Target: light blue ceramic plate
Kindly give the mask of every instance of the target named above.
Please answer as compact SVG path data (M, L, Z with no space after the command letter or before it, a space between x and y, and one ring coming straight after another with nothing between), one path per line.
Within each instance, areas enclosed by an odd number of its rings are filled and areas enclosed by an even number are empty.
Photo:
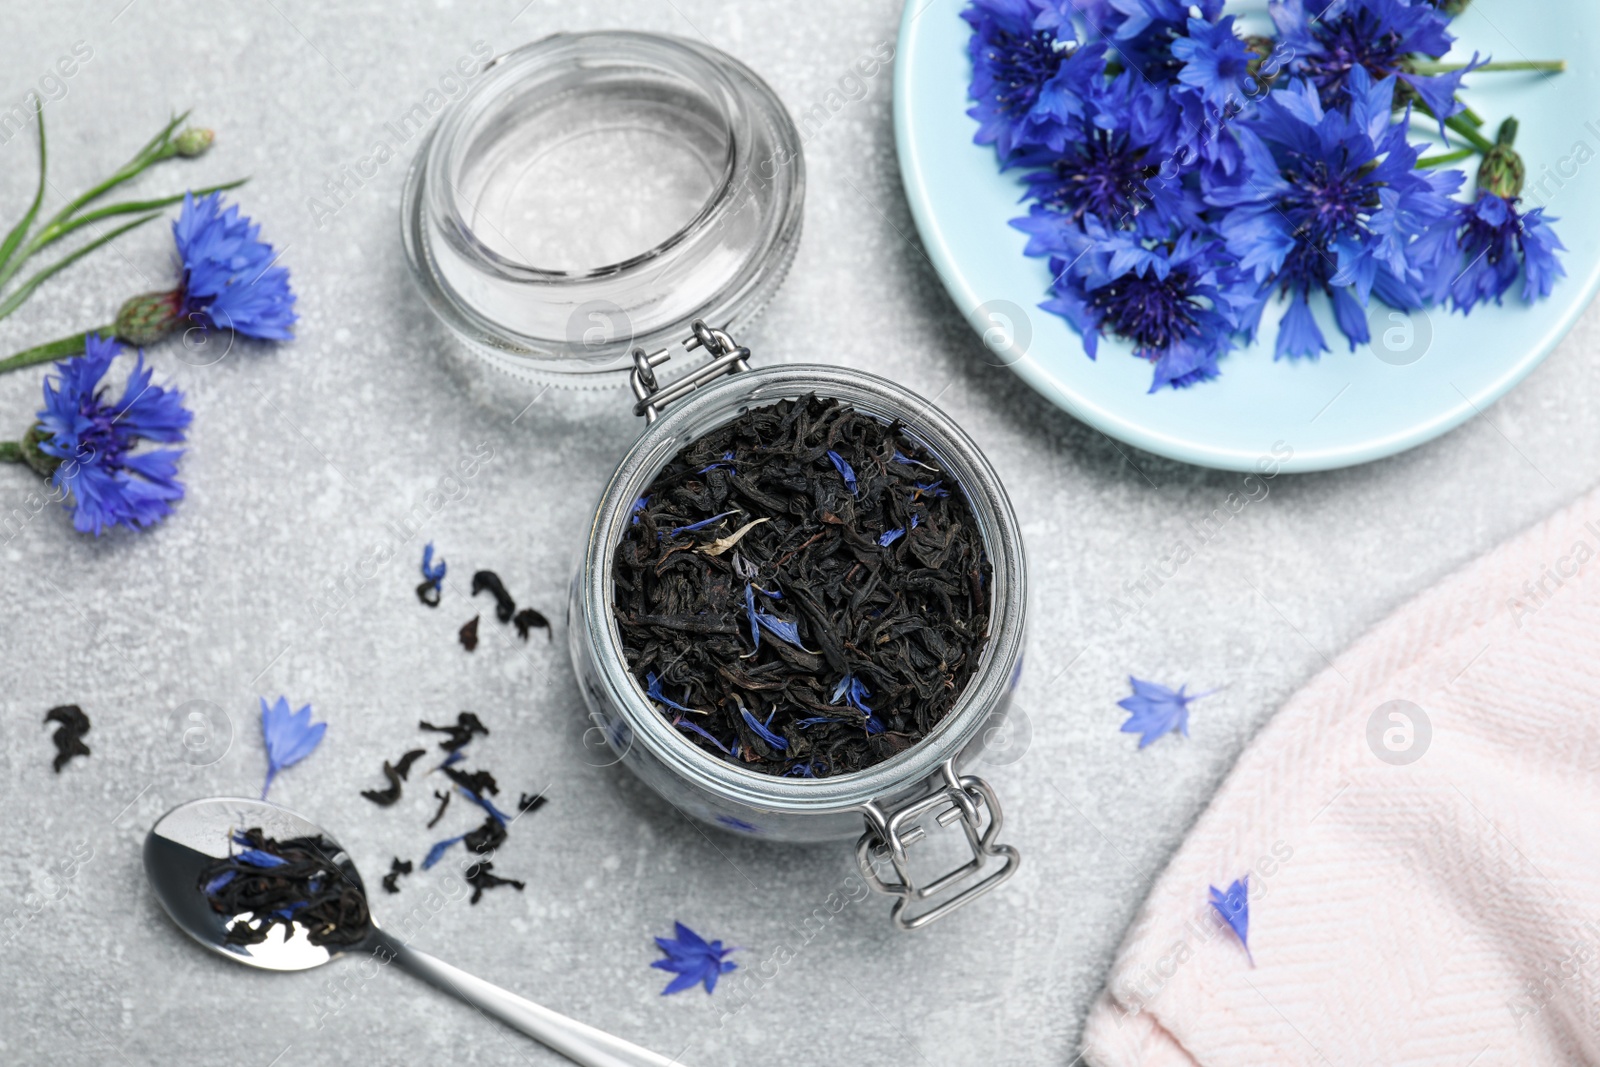
M1518 146L1529 166L1528 201L1546 204L1569 251L1563 260L1567 273L1549 300L1530 308L1513 295L1503 307L1480 308L1469 318L1436 310L1406 318L1375 307L1373 344L1351 353L1323 308L1318 314L1333 350L1318 361L1273 361L1272 345L1281 308L1269 307L1259 343L1225 357L1218 381L1149 395L1150 366L1122 344L1102 344L1097 362L1086 358L1080 337L1062 319L1038 309L1050 279L1045 261L1023 257L1025 237L1007 223L1022 214L1016 178L998 172L992 147L974 145L968 98L967 24L958 16L966 0L908 0L900 30L895 81L895 125L904 185L925 246L955 303L990 344L990 361L1005 364L1067 412L1116 438L1163 456L1210 467L1252 470L1260 457L1292 451L1286 469L1303 471L1336 468L1385 457L1423 443L1470 419L1504 394L1556 347L1600 285L1600 62L1600 2L1590 0L1477 0L1455 21L1456 55L1477 50L1500 59L1565 58L1570 69L1563 75L1481 74L1469 81L1469 100L1493 130L1507 114L1522 119ZM1239 8L1263 12L1260 2Z

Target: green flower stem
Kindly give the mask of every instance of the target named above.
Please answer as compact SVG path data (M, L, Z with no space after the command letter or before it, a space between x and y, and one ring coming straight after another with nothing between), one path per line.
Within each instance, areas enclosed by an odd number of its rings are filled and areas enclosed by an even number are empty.
M1489 152L1495 145L1489 140L1475 127L1461 116L1457 115L1445 120L1445 124L1448 129L1455 132L1480 152Z
M70 217L83 207L117 186L130 180L155 163L171 158L178 153L172 141L172 134L189 113L187 111L175 117L126 163L109 177L78 196L61 209L46 225L47 229L52 225Z
M21 443L12 441L2 441L0 445L0 462L24 463L25 461Z
M181 201L183 194L155 199L114 204L81 214L82 209L114 188L132 179L154 164L182 154L173 133L190 113L186 112L173 118L127 162L108 178L80 194L49 219L30 240L26 235L37 215L46 180L46 160L42 111L39 116L40 154L40 182L33 206L0 246L0 289L10 281L29 258L56 241L95 221L112 217L156 210ZM195 191L196 196L237 187L243 180ZM54 267L35 276L33 284L76 259L76 253ZM22 301L9 299L1 306L0 319ZM125 233L130 226L113 231L112 237ZM96 240L88 248L97 247L105 241ZM22 289L12 296L27 297Z
M0 245L0 271L4 271L27 233L41 206L46 184L47 149L42 104L36 104L39 145L39 178L35 196L28 211L11 230Z
M23 258L27 258L48 245L83 226L105 218L121 215L156 210L181 202L186 194L181 193L152 200L126 202L106 206L68 220L52 221L29 241L23 252ZM215 192L231 190L244 184L249 179L239 179L231 182L190 191L189 195L199 198Z
M0 302L0 319L7 317L23 303L42 282L79 259L119 236L158 217L160 213L154 212L125 224L99 237L37 272Z
M86 350L86 339L89 334L114 334L114 326L104 326L81 333L77 333L48 343L24 350L0 361L0 373L6 372L81 354Z
M1550 60L1548 61L1495 61L1484 64L1474 69L1474 73L1532 71L1539 72L1562 73L1567 70L1566 60ZM1435 61L1419 60L1409 64L1409 68L1418 75L1432 75L1462 71L1468 66L1464 63L1447 63Z
M1463 110L1459 113L1470 122L1473 126L1481 128L1484 124L1484 119L1469 106L1468 106L1457 97L1456 102L1461 104Z
M1416 169L1424 169L1445 166L1471 158L1479 154L1478 149L1469 147L1436 156L1425 157L1417 161Z

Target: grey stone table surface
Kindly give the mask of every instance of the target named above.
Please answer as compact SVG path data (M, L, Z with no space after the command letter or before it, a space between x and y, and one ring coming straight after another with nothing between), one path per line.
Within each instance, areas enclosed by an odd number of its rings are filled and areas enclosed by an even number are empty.
M948 302L918 244L896 173L887 73L810 139L806 236L787 283L747 339L768 360L828 359L918 384L968 428L1009 484L1031 554L1033 618L1020 701L1033 735L1023 759L990 770L1027 863L1005 889L923 934L895 934L879 900L850 905L801 946L799 924L853 873L850 848L777 846L704 831L658 806L623 769L586 762L580 697L563 649L564 594L601 483L638 430L621 405L547 396L519 417L483 397L446 359L406 273L395 220L408 145L320 221L307 205L476 44L507 48L562 28L631 27L705 38L749 62L796 112L822 98L856 58L895 36L894 0L718 3L702 0L193 4L148 0L23 4L11 0L0 39L0 106L43 88L52 137L51 204L116 165L174 109L189 107L220 136L207 158L153 172L137 188L153 193L251 174L238 198L282 250L301 300L297 339L280 347L239 343L216 363L169 342L149 353L159 375L184 389L195 412L177 514L143 535L80 536L56 507L31 516L0 545L0 793L6 825L0 855L0 1062L82 1064L556 1063L555 1056L402 976L344 966L289 976L252 972L203 953L168 924L143 884L139 845L153 819L189 797L256 791L264 770L256 698L284 693L331 724L322 749L275 784L273 796L332 827L374 880L393 856L420 857L431 795L414 785L398 808L378 809L357 794L414 739L416 720L474 708L494 730L477 748L509 792L544 789L550 804L515 827L496 867L528 885L440 907L416 942L484 977L693 1064L1069 1064L1117 943L1148 887L1251 735L1326 660L1413 593L1590 486L1600 471L1600 319L1594 312L1519 389L1452 434L1402 456L1347 471L1277 479L1133 616L1120 620L1114 606L1183 531L1242 489L1241 479L1118 448L977 357L981 347ZM0 330L3 352L106 320L124 296L171 283L170 239L153 225L52 280ZM652 939L677 919L740 946L745 968L715 993L663 997ZM454 630L476 610L459 580L480 566L498 569L518 597L557 619L555 643L509 641L492 626L475 656L456 648ZM1222 691L1195 707L1191 736L1137 751L1116 705L1128 673ZM54 776L44 710L71 701L91 714L93 756ZM186 763L178 710L196 700L217 706L232 725L226 754L206 766ZM32 192L34 150L25 136L0 142L0 213L13 218ZM15 437L36 407L41 370L0 377L0 437ZM413 598L419 544L431 538L453 566L441 608L429 612ZM399 548L337 609L323 598L378 546ZM441 868L376 903L379 916L417 905L449 875ZM391 528L442 484L451 496L408 542ZM0 469L0 512L27 511L28 473ZM462 455L492 452L473 480L444 482ZM53 73L80 41L91 53L68 78ZM58 861L89 854L68 878Z

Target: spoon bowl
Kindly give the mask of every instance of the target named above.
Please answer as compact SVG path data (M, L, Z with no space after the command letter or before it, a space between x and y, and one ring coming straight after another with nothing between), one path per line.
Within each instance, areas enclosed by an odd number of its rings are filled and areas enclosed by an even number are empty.
M238 854L233 835L258 826L270 841L319 837L325 844L324 857L365 900L364 885L352 859L332 835L299 814L266 801L237 798L211 798L188 802L169 811L149 830L142 855L151 889L178 927L206 948L235 961L266 970L295 971L318 967L344 954L369 954L383 965L391 963L518 1030L585 1067L682 1067L680 1063L540 1006L441 961L383 933L370 917L346 945L324 946L312 944L302 923L272 927L260 943L244 945L227 942L229 925L250 915L225 915L215 910L202 882L204 870L216 861Z
M236 917L216 912L200 888L202 872L208 865L237 851L231 838L234 832L259 826L268 838L283 840L320 835L331 847L327 857L365 897L363 881L348 854L327 832L296 813L269 802L240 798L212 798L185 803L164 815L148 833L144 847L144 866L153 891L175 923L202 945L237 962L268 970L297 971L319 966L361 945L344 948L312 945L303 927L294 925L292 936L285 939L280 931L272 931L263 942L246 945L228 943L225 933ZM363 943L376 932L376 926L369 923Z

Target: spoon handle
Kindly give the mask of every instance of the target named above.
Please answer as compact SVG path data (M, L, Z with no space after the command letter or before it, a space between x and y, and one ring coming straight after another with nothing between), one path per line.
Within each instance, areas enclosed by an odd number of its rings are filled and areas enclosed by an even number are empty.
M683 1067L679 1060L671 1059L543 1007L413 948L387 943L394 954L392 960L399 968L518 1030L583 1067Z

